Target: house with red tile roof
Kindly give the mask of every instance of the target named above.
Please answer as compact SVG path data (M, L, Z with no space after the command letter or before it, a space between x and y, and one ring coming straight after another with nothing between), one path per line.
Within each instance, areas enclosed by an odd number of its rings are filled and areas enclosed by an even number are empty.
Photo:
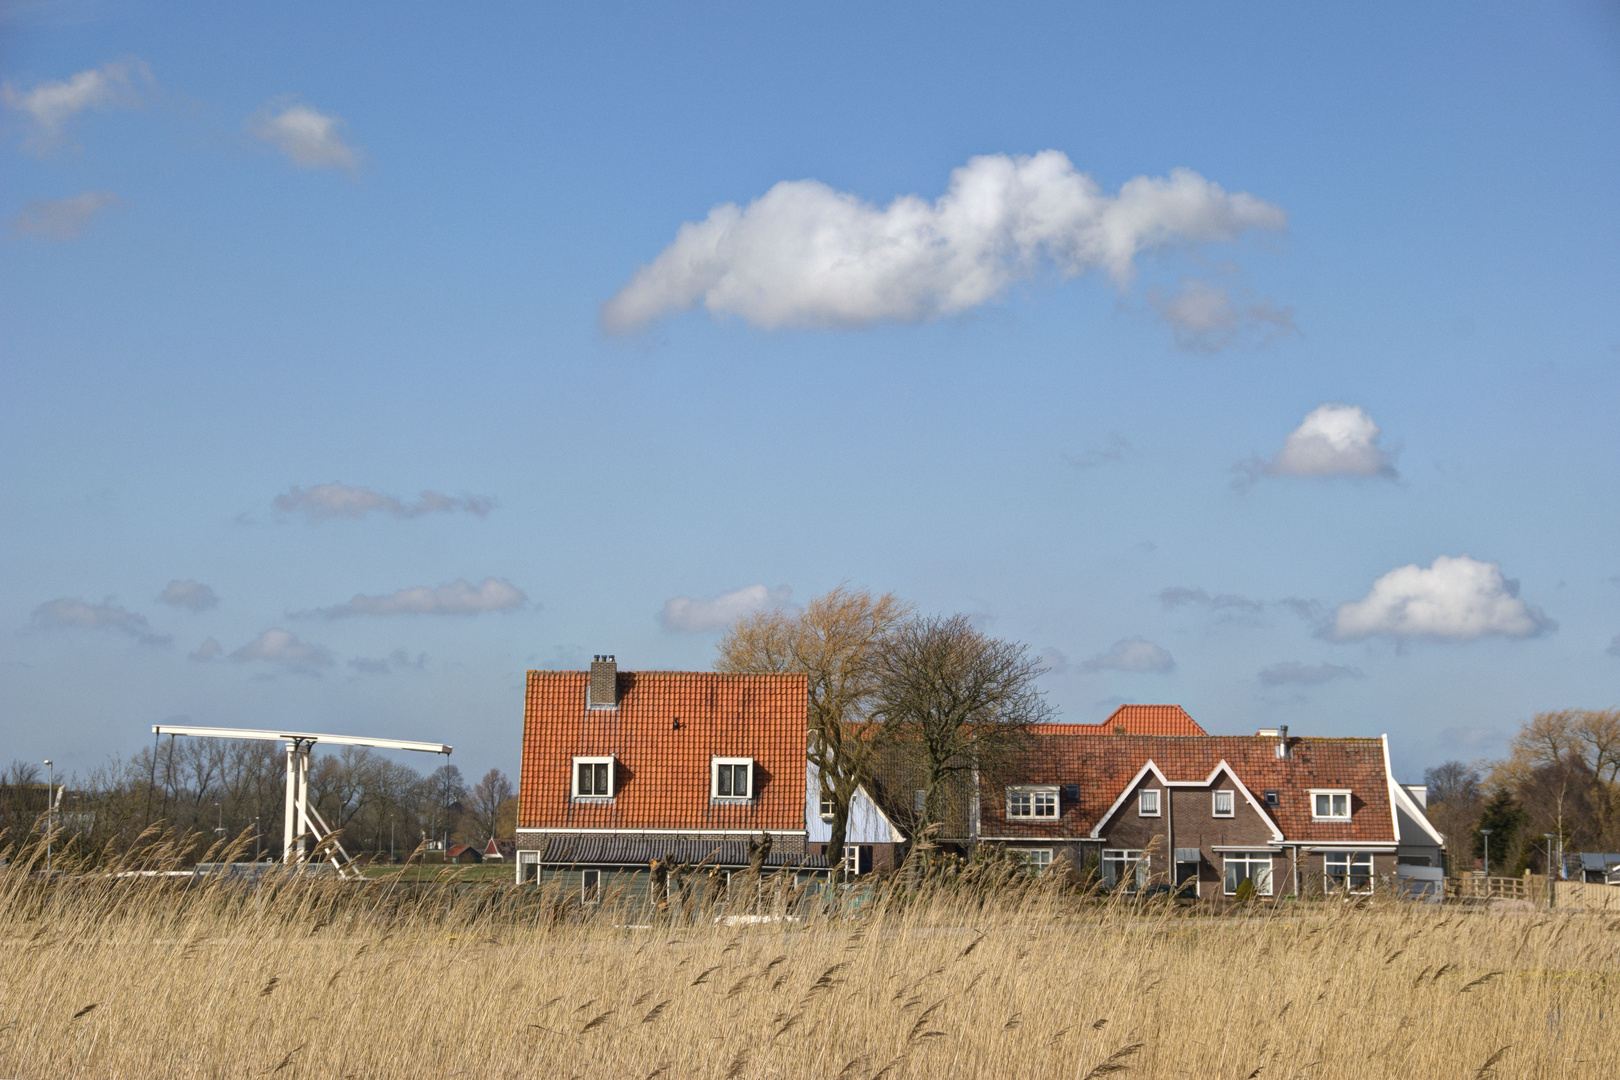
M808 685L804 675L619 670L614 656L597 656L588 671L529 671L527 681L515 858L518 881L578 877L586 894L618 875L632 888L643 888L654 863L732 871L760 858L765 868L804 870L827 867L824 858L806 849L806 757Z

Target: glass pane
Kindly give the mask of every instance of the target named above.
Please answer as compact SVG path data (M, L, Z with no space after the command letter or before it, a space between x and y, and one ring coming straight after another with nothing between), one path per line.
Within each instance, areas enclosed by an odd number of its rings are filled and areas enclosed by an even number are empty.
M717 794L722 797L730 797L732 790L731 765L718 765L717 770Z
M1333 811L1335 816L1345 817L1349 815L1348 799L1348 795L1335 795L1333 798Z
M1226 893L1235 893L1241 881L1245 875L1244 871L1246 864L1228 857L1225 861L1225 878L1224 887Z
M578 774L577 793L580 795L586 795L590 794L591 788L591 769L590 765L581 763L578 767Z
M598 795L606 795L610 793L608 780L609 768L608 763L599 763L594 766L595 780L594 793Z
M1315 808L1314 812L1316 816L1321 817L1329 816L1330 810L1330 800L1328 796L1324 795L1315 795Z
M1270 895L1272 890L1271 869L1270 859L1262 860L1257 860L1251 865L1255 882L1256 891L1262 895Z
M751 767L746 765L735 765L733 786L735 797L746 797L750 796L749 783Z

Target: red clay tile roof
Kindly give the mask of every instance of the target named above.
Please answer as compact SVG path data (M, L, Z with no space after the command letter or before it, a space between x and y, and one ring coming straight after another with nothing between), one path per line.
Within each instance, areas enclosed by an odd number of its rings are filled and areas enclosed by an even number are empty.
M1395 838L1382 741L1375 738L1290 738L1290 757L1279 759L1275 755L1276 738L1212 735L1196 739L1148 736L1082 737L1045 731L1007 772L1025 783L1079 785L1079 801L1061 800L1061 821L1037 824L1005 819L1005 801L986 792L983 802L983 834L1003 836L1086 836L1150 759L1170 781L1204 780L1223 758L1261 805L1267 788L1280 792L1280 806L1266 809L1290 843L1393 842ZM1314 788L1348 788L1353 793L1351 822L1313 822L1308 790Z
M1126 735L1189 736L1203 736L1208 734L1180 705L1149 705L1128 704L1119 706L1102 724L1055 723L1032 725L1032 733L1039 735L1113 735L1119 733L1115 730L1123 726Z
M518 828L643 830L647 829L803 831L804 827L808 690L805 676L794 674L729 674L698 672L618 672L618 708L586 710L587 671L529 671L527 684ZM744 804L711 804L710 765L712 756L753 758L756 799ZM575 802L570 795L573 756L614 756L617 792L609 803Z

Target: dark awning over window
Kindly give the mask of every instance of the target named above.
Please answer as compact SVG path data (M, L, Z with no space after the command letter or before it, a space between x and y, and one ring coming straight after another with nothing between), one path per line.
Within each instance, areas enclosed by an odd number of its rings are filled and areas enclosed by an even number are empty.
M1174 848L1174 861L1180 863L1201 862L1201 853L1200 848Z

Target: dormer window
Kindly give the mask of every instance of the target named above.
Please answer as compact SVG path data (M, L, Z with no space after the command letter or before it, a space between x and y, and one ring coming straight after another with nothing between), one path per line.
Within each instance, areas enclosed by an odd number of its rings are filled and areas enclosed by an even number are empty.
M594 801L604 801L612 798L614 794L615 774L613 757L574 757L572 796L575 800Z
M1234 792L1230 790L1217 790L1213 792L1212 816L1229 818L1234 816L1235 812Z
M720 801L747 801L753 799L754 787L752 774L754 765L753 758L721 758L712 758L711 769L711 798Z
M1059 789L1055 786L1031 786L1027 785L1007 788L1007 818L1038 819L1055 819L1059 817Z
M1309 791L1312 801L1312 811L1313 821L1349 821L1351 817L1351 792L1342 788L1338 790L1330 789L1321 790L1313 789Z

